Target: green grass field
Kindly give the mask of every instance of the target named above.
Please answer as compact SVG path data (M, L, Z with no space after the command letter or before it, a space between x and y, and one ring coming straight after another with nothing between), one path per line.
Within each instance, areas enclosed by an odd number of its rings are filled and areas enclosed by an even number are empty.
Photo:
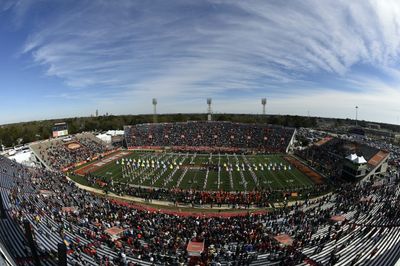
M92 173L94 175L107 182L111 181L120 183L151 187L193 189L212 191L220 190L229 191L249 191L262 188L274 190L280 190L312 187L314 184L310 179L286 161L282 155L244 155L208 154L164 153L142 152L133 152L124 158L110 163Z

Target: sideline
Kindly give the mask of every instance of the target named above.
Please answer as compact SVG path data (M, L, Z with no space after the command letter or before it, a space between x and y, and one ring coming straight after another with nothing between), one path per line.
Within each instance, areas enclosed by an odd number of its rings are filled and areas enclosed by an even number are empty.
M72 182L80 189L97 194L108 197L111 199L116 199L124 201L125 203L128 202L138 203L143 205L143 207L147 207L155 209L160 209L157 207L163 206L173 208L178 212L185 212L184 209L188 209L188 212L193 213L193 211L189 211L195 209L202 212L197 213L202 214L209 212L210 213L219 213L224 212L227 214L232 214L232 216L239 215L243 213L254 212L269 212L268 208L257 208L253 207L247 208L241 208L235 209L227 205L223 205L220 207L214 205L211 209L211 205L202 205L202 207L190 206L182 204L176 205L175 206L173 202L156 200L147 201L142 198L130 196L120 196L116 194L109 192L107 195L103 190L83 185L77 182L66 175L67 180ZM155 204L157 206L151 206Z
M228 216L230 217L244 215L250 213L266 213L270 211L269 208L259 208L251 207L247 209L243 208L234 209L227 205L223 205L220 207L208 205L202 205L202 207L192 206L181 204L175 206L173 202L157 200L146 201L142 198L130 196L120 196L110 192L107 195L103 190L83 185L77 182L66 175L67 180L72 182L80 189L100 195L110 198L112 200L116 200L118 204L128 205L131 203L137 203L130 206L130 207L141 209L146 209L150 211L162 211L166 213L172 213L180 215L195 215ZM333 195L333 192L328 193L308 200L311 204L315 204L315 202L325 197ZM291 206L304 204L305 200L289 201L286 206ZM271 208L285 208L283 201L278 203L271 203ZM170 208L168 209L160 209L162 206Z

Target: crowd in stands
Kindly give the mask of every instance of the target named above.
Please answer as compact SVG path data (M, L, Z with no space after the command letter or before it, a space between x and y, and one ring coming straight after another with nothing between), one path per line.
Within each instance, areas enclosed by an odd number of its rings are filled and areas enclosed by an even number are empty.
M305 201L287 205L264 214L250 214L231 218L198 216L183 216L139 209L125 204L119 204L108 198L80 189L61 172L25 167L0 156L0 193L7 211L7 220L22 227L24 220L31 223L40 256L45 260L49 260L56 252L58 243L65 242L68 247L68 262L72 265L186 265L191 263L187 249L189 241L205 242L205 250L198 259L196 265L340 265L394 265L400 256L400 178L397 165L393 166L390 177L377 182L368 179L358 183L338 183L333 193L316 199L308 199L320 193L318 186L309 191ZM145 125L126 128L126 133L130 138L130 146L199 146L216 145L282 151L286 148L293 133L289 134L290 129L278 128L271 130L253 125L215 122L215 127L205 135L200 124L209 122ZM228 205L234 207L255 205L259 207L269 207L275 196L271 191L256 191L244 193L212 192L154 189L130 187L115 184L105 188L116 194L126 194L143 198L164 200L195 205L208 204L217 206ZM90 138L70 140L80 146L72 152L63 142L39 143L35 147L45 161L58 170L108 150L103 144ZM349 142L339 138L331 140L320 146L297 151L298 155L312 162L314 167L329 175L335 175L340 156L347 155L344 146ZM24 241L7 242L11 254L19 261L31 261L32 253ZM251 137L235 142L227 135L218 142L211 136L220 130L228 130L235 126ZM360 155L370 158L381 144L375 143L374 148L363 144L357 145L353 143ZM5 230L22 231L17 227L3 228L0 220L0 239L4 242ZM113 228L123 229L115 241L106 231ZM293 241L289 246L276 240L278 235L285 235ZM265 140L269 144L256 144L251 141L252 137ZM96 182L96 177L87 175L89 182ZM395 153L391 159L397 162L400 157ZM278 129L284 138L278 138ZM178 136L181 142L172 142Z
M83 162L101 154L109 150L109 148L92 134L90 133L82 133L70 137L66 139L54 139L32 144L31 148L39 158L45 162L45 164L52 168L52 169L61 170L77 163Z
M307 187L295 187L286 190L258 189L246 192L208 191L192 189L188 190L178 188L174 189L152 188L137 186L128 186L122 183L114 183L101 181L102 189L108 193L112 193L121 196L129 196L146 199L147 201L158 200L172 202L177 205L181 204L185 205L198 206L207 205L211 208L225 206L232 208L269 207L271 203L280 202L291 197L291 192L295 190L297 197L304 199L311 198L326 193L331 187L327 184L315 185ZM90 173L84 176L91 186L95 186L99 184L100 178Z
M135 209L77 188L74 183L68 180L60 173L17 166L7 159L0 158L0 191L8 212L15 221L21 224L26 219L30 221L35 233L35 238L41 250L50 254L56 249L56 244L63 241L68 244L69 252L68 259L71 264L84 265L183 265L190 263L186 249L189 240L204 241L206 249L198 261L198 265L245 265L262 260L262 266L279 260L280 265L294 265L305 263L312 265L353 265L362 263L374 265L393 265L399 257L400 240L397 236L400 229L399 195L400 191L399 175L397 171L392 183L364 181L358 184L343 183L330 195L314 200L307 200L303 203L298 203L260 215L256 214L230 218L208 217L183 217L178 215ZM123 234L113 241L105 231L114 227L123 228ZM285 234L293 240L292 245L284 245L278 242L274 236ZM339 221L332 220L333 215L344 218Z
M376 149L387 151L390 151L389 162L389 163L393 165L393 164L400 165L400 159L399 161L400 155L400 146L397 145L386 141L385 140L367 139L359 139L358 137L357 142L358 142L362 144L370 146ZM344 138L352 141L355 139L351 136L345 136Z
M342 138L331 138L320 145L315 143L304 149L296 149L295 154L307 161L314 168L328 177L332 179L340 177L342 168L343 159L347 156L354 153L359 156L363 156L367 161L380 151L373 146L358 142Z
M335 135L335 138L345 141L353 143L357 143L363 147L363 151L361 153L367 149L369 150L363 155L371 157L371 154L376 153L377 150L390 151L390 161L397 162L400 157L400 146L394 144L384 139L373 139L366 137L361 137L350 134L346 134L344 135ZM310 145L317 144L321 140L328 137L333 137L327 133L327 132L309 129L310 128L299 128L296 132L296 137L299 138L307 139Z
M125 136L128 147L171 147L178 150L186 150L190 149L194 150L211 148L227 151L231 150L233 151L246 150L250 149L265 152L285 152L294 134L294 129L292 128L261 124L251 124L209 121L207 122L191 122L175 123L141 124L125 127Z

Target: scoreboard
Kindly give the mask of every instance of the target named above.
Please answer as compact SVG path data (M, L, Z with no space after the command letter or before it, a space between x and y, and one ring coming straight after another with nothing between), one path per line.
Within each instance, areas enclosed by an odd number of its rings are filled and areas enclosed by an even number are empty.
M61 137L63 136L67 136L68 134L68 128L67 123L63 122L62 123L58 123L54 124L53 128L52 133L53 138Z

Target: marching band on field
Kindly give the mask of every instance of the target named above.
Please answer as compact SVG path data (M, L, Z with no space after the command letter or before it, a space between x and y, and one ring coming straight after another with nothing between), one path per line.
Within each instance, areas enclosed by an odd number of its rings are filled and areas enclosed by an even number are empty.
M124 158L116 161L116 165L121 165L122 169L122 173L124 177L131 176L136 170L141 169L163 169L167 170L180 169L182 166L182 162L178 162L175 160L161 160L147 159ZM289 171L292 169L290 165L287 165L281 162L280 163L274 162L257 163L240 163L238 162L234 164L228 163L218 164L218 171L225 169L226 172L239 171L237 172L244 171ZM206 167L208 165L203 165Z

